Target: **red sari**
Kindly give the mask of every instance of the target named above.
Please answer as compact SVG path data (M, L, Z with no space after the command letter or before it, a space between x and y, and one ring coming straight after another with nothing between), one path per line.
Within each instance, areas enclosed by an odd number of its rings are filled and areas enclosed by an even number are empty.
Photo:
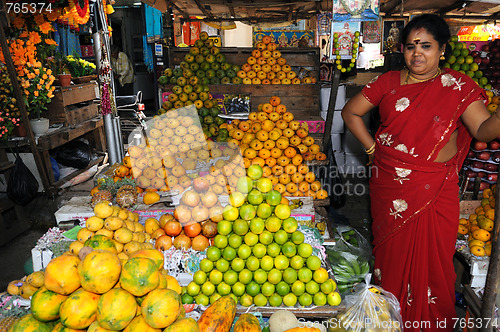
M410 85L400 85L400 71L394 71L381 75L363 89L363 95L374 105L379 105L382 124L376 135L376 151L370 186L373 237L374 235L375 279L383 288L394 294L400 301L405 331L417 331L452 330L455 316L455 299L454 286L456 277L452 261L459 219L458 172L468 151L471 136L459 117L472 102L487 98L483 90L467 76L453 70L443 69L442 73L432 80ZM454 130L458 131L457 143L458 153L446 163L434 162L439 152L448 141Z

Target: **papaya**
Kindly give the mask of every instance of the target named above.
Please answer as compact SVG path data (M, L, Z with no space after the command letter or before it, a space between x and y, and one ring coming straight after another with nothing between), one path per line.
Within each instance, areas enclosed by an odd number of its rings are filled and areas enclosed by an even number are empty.
M153 260L145 257L135 257L130 259L124 264L120 278L120 283L121 287L137 297L145 295L157 287L160 282L159 272L157 266Z
M223 296L217 300L209 307L205 311L198 320L198 324L200 332L229 332L231 327L232 326L236 311L236 301L230 296Z
M113 331L104 328L100 326L97 320L96 320L88 327L87 331L90 332L104 332Z
M320 332L322 331L318 328L312 327L294 327L296 328L289 329L284 332Z
M59 311L62 304L68 297L51 291L44 287L42 287L36 291L31 298L31 312L36 319L43 322L51 321L59 318Z
M107 292L100 297L97 306L97 320L100 326L106 329L113 330L120 330L126 327L136 315L138 306L134 296L125 290L120 288L114 288Z
M112 239L106 236L101 234L98 234L93 236L89 239L84 242L84 246L87 246L92 248L93 249L97 249L106 250L112 252L116 254L118 253L115 244Z
M38 320L31 314L27 314L21 318L18 322L9 329L9 332L51 332L56 324L55 322L42 322Z
M246 313L241 315L235 323L233 331L236 332L261 332L261 329L260 324L258 320L253 314L249 313Z
M76 329L86 329L96 318L97 305L100 295L86 291L82 287L68 297L63 303L60 308L60 317L61 321L65 327Z
M152 259L155 263L159 270L160 269L164 267L164 258L163 253L158 250L154 249L142 249L130 255L130 258L137 257L143 257Z
M78 267L78 273L80 277L81 287L86 290L98 294L102 294L113 288L119 279L121 271L121 262L117 255L109 251L103 250L92 250L80 263Z
M197 322L192 318L184 318L176 320L173 324L172 324L166 328L163 332L199 332L199 328Z
M54 328L52 331L53 332L76 332L83 331L78 329L73 329L65 327L62 323L63 322L59 322Z
M78 273L78 267L80 260L78 256L70 254L64 254L51 260L48 264L45 270L44 286L48 289L62 295L69 295L78 289L81 285Z
M162 332L162 330L160 329L154 328L147 324L143 316L141 315L140 315L135 317L123 331L124 332Z
M174 291L169 289L155 289L148 294L142 302L141 308L142 314L147 324L155 328L165 328L172 324L178 317L181 312L182 303L180 295Z

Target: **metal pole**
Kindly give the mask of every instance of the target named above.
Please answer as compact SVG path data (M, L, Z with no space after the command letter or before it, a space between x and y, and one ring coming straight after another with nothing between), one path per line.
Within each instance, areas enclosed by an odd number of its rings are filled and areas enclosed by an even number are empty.
M114 138L114 122L113 118L111 114L107 114L103 116L104 126L105 133L107 138ZM116 147L116 145L114 139L107 139L106 142L109 153L110 160L110 164L113 164L120 161L118 157L118 153Z
M123 143L123 139L122 134L120 122L120 116L115 116L114 119L116 131L117 141L117 154L120 159L119 158L120 161L123 160L124 155L124 151L123 147L124 147Z

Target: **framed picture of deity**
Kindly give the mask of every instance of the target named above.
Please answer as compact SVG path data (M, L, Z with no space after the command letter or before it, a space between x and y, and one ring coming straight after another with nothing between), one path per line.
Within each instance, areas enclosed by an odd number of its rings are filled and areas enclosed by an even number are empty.
M396 19L392 18L390 19L384 19L382 22L382 32L381 53L385 54L389 53L398 52L402 52L402 48L403 42L401 39L403 29L407 22L407 18L398 18Z

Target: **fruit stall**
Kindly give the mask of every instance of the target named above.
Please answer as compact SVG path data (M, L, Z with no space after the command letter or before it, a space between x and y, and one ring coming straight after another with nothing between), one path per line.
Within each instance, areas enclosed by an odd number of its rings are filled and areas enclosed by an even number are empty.
M463 289L463 294L468 303L471 316L476 317L484 317L493 312L497 290L491 280L498 278L498 263L490 264L494 239L498 237L498 218L495 213L497 196L498 166L500 159L500 136L488 143L473 140L470 149L462 167L460 179L461 217L459 221L455 259L457 278L456 286L457 290ZM451 53L445 66L465 73L485 89L488 98L487 108L490 113L495 113L500 102L495 68L500 61L497 53L500 45L500 39L484 42L461 42L463 28L457 36L453 36L451 42ZM496 263L496 255L492 259ZM480 298L484 300L482 304Z
M95 186L86 196L73 198L55 213L57 225L41 237L32 251L33 272L9 283L7 292L0 294L0 330L16 331L222 331L320 332L368 330L366 320L377 326L397 326L401 321L397 299L370 283L373 262L371 243L357 230L349 226L335 225L322 208L330 205L331 184L325 172L330 163L331 148L328 143L332 120L325 121L320 117L319 48L279 48L275 39L263 37L251 48L216 47L205 31L186 48L164 47L166 67L158 78L160 105L157 114L134 131L123 159L100 169L92 180ZM487 143L474 141L461 173L461 213L456 245L457 289L464 285L471 316L482 318L494 292L490 289L498 277L498 252L494 247L500 227L495 210L499 202L497 187L500 140ZM455 39L447 66L465 72L488 91L490 112L494 112L500 103L494 74L488 74L488 52L474 53ZM53 104L72 111L77 116L50 114L70 125L96 113L96 107L81 93L73 92L73 102L61 97ZM66 133L41 137L38 144L48 150L73 135ZM476 290L484 287L484 305L480 305ZM334 85L338 85L342 68L339 63ZM500 45L493 41L489 46L494 55ZM95 135L98 146L104 150L105 142ZM332 87L331 103L335 104L336 93Z

